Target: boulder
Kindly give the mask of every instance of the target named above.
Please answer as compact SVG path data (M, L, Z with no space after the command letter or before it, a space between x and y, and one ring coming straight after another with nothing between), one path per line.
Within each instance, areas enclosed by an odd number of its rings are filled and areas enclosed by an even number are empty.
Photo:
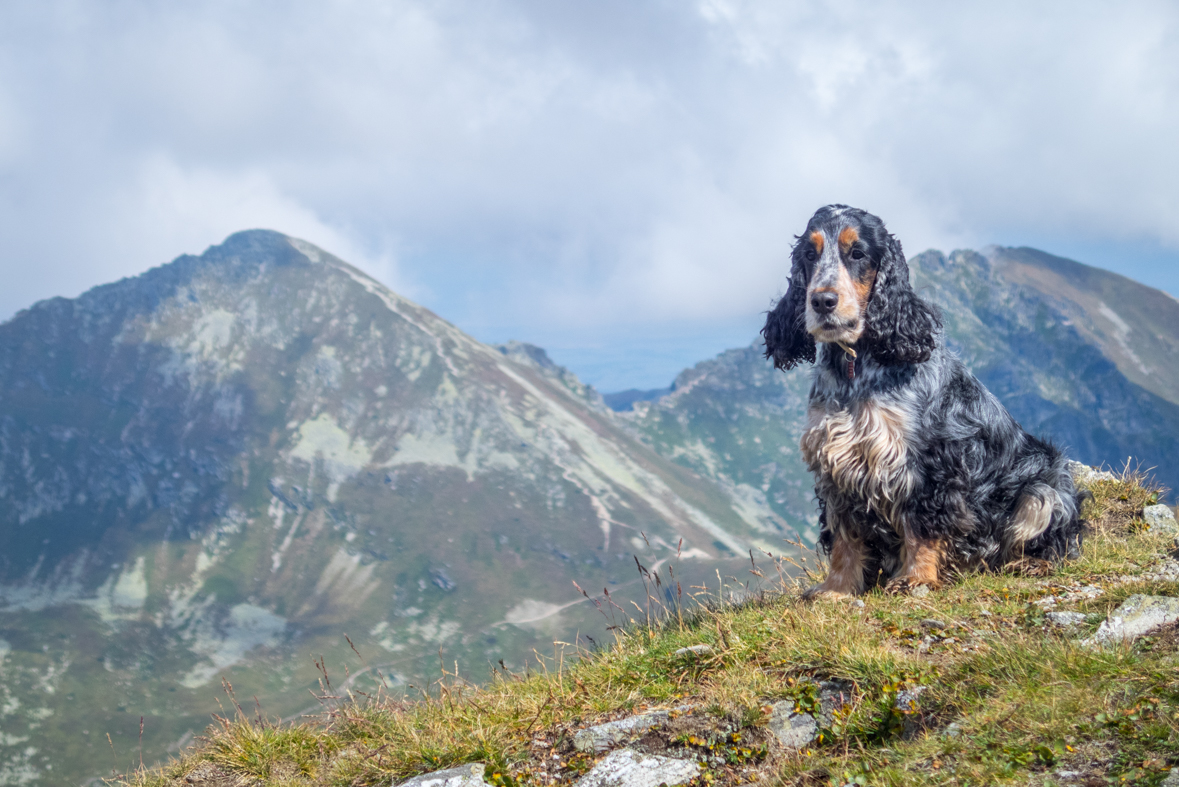
M396 787L486 787L487 783L482 779L486 766L482 763L474 763L417 776L401 783Z
M1101 481L1105 480L1112 481L1117 480L1117 477L1112 473L1108 471L1102 471L1075 461L1069 461L1068 468L1072 475L1076 484L1082 486L1087 486L1097 481Z
M699 644L678 649L672 654L676 657L707 657L713 655L714 649L710 646L706 644Z
M1045 613L1045 618L1047 622L1051 627L1062 630L1070 630L1075 629L1083 625L1087 622L1087 617L1084 613L1061 611L1053 611Z
M605 723L578 731L574 737L574 746L578 751L599 754L622 743L640 736L655 725L667 722L670 718L670 710L659 710ZM690 711L690 705L674 709L678 712Z
M1159 504L1144 507L1143 516L1144 520L1151 531L1167 534L1179 533L1179 524L1172 509L1164 505Z
M1179 598L1162 596L1133 595L1109 615L1092 637L1080 641L1080 645L1088 647L1115 645L1132 641L1164 625L1179 620Z
M576 787L658 787L663 784L672 787L687 782L699 775L702 770L695 761L642 754L631 749L624 748L613 751L576 782Z
M832 681L819 683L819 695L820 709L817 720L812 714L795 712L795 700L785 700L774 703L771 707L771 715L766 727L783 747L794 750L801 749L816 739L821 726L829 726L832 721L831 714L850 698L850 686L839 682Z
M795 703L792 699L773 703L770 720L767 725L768 729L783 746L792 750L801 749L816 739L819 727L814 715L794 712Z

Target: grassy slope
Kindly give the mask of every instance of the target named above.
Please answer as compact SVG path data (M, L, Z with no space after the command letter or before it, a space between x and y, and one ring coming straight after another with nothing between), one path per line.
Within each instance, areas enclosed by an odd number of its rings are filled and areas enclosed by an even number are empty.
M1129 647L1089 652L1045 628L1036 599L1093 584L1105 590L1098 598L1058 606L1093 614L1090 631L1099 618L1133 593L1176 595L1179 585L1142 576L1175 547L1173 538L1143 530L1138 515L1152 493L1134 478L1096 482L1087 514L1094 525L1082 558L1041 577L1012 573L969 576L922 599L869 594L862 608L843 603L801 604L791 582L767 576L776 589L744 604L707 604L651 627L632 609L638 621L603 652L562 657L561 647L526 674L499 673L489 685L477 688L444 673L427 699L401 703L378 695L325 700L323 713L295 726L266 724L249 710L232 712L212 726L199 745L160 770L133 770L116 781L127 785L369 785L470 761L489 762L488 777L497 785L567 783L593 765L593 759L574 752L570 742L574 729L647 707L692 704L695 709L643 742L713 758L699 784L770 780L799 785L1052 783L1055 769L1082 772L1075 784L1158 783L1169 766L1179 764L1179 630L1164 631ZM853 702L813 748L790 756L771 751L764 728L768 702L788 697L804 708L814 697L805 677L851 681ZM892 710L897 692L916 685L928 686L914 714ZM712 645L715 654L701 662L674 656L675 649L700 643ZM945 629L922 627L927 618L945 622Z

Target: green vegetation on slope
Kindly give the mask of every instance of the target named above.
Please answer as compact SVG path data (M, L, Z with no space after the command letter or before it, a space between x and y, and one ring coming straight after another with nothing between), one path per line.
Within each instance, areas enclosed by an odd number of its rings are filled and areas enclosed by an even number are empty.
M292 726L267 722L251 708L233 710L212 726L201 744L161 770L137 769L115 780L123 785L375 785L466 762L486 762L488 779L497 786L570 783L594 764L594 756L575 752L570 742L576 729L652 706L692 709L642 740L706 762L698 785L773 780L796 785L1053 783L1055 772L1069 769L1082 784L1121 783L1157 784L1169 766L1179 763L1179 629L1169 628L1130 645L1100 651L1079 647L1074 640L1133 593L1177 596L1179 584L1154 571L1175 547L1173 536L1147 530L1140 513L1158 494L1130 473L1118 479L1094 481L1086 513L1093 527L1082 558L1054 569L1025 565L1000 574L972 574L921 599L872 593L859 602L802 604L795 584L779 578L775 589L738 604L704 603L687 612L668 611L653 625L640 609L611 647L569 659L560 648L526 673L498 672L491 684L476 688L445 669L429 695L415 702L335 691L324 680L322 713ZM817 700L810 678L847 681L852 699L811 747L789 754L773 748L765 731L768 703L786 698L804 711ZM1064 605L1091 616L1083 629L1064 636L1045 626L1041 601L1049 596L1067 599ZM925 686L916 707L898 711L897 693ZM675 652L698 643L712 648L700 659Z

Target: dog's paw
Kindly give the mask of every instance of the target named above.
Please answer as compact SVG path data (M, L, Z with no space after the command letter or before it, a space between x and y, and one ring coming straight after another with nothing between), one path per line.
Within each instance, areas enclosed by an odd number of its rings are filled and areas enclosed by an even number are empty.
M886 593L894 595L912 595L920 597L926 595L932 590L938 589L937 583L930 583L917 581L910 577L901 576L903 577L895 577L888 582L884 589Z
M855 598L853 595L842 591L828 588L823 583L812 587L803 592L802 597L803 601L815 601L819 600L828 601L835 601Z

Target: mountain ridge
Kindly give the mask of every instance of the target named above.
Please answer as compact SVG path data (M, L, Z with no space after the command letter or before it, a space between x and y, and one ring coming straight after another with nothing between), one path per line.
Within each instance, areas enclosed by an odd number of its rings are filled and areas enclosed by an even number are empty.
M1175 404L1179 403L1179 300L1168 294L1116 273L1026 247L1009 248L991 246L982 252L1008 280L1031 288L1055 303L1060 310L1071 318L1079 331L1102 349L1128 379ZM1134 308L1121 314L1105 300L1113 301L1118 308L1127 303L1134 303ZM1149 369L1142 356L1155 362Z
M208 250L82 295L35 305L0 326L0 659L14 713L0 717L0 762L44 780L82 774L106 742L78 727L133 737L139 715L146 717L144 747L149 756L201 727L216 706L208 695L218 676L231 676L238 689L272 697L271 710L283 714L303 708L302 691L317 684L308 652L336 660L350 650L342 634L373 653L390 687L425 685L436 672L439 647L476 676L499 660L518 665L531 648L582 632L600 639L609 623L571 586L613 587L619 602L643 590L632 578L636 559L652 572L677 559L676 577L707 576L759 542L780 552L775 521L753 518L711 484L634 441L590 388L527 345L486 346L321 249L272 231L246 231ZM29 728L50 745L28 754L23 742ZM374 690L379 678L368 672L356 688Z

